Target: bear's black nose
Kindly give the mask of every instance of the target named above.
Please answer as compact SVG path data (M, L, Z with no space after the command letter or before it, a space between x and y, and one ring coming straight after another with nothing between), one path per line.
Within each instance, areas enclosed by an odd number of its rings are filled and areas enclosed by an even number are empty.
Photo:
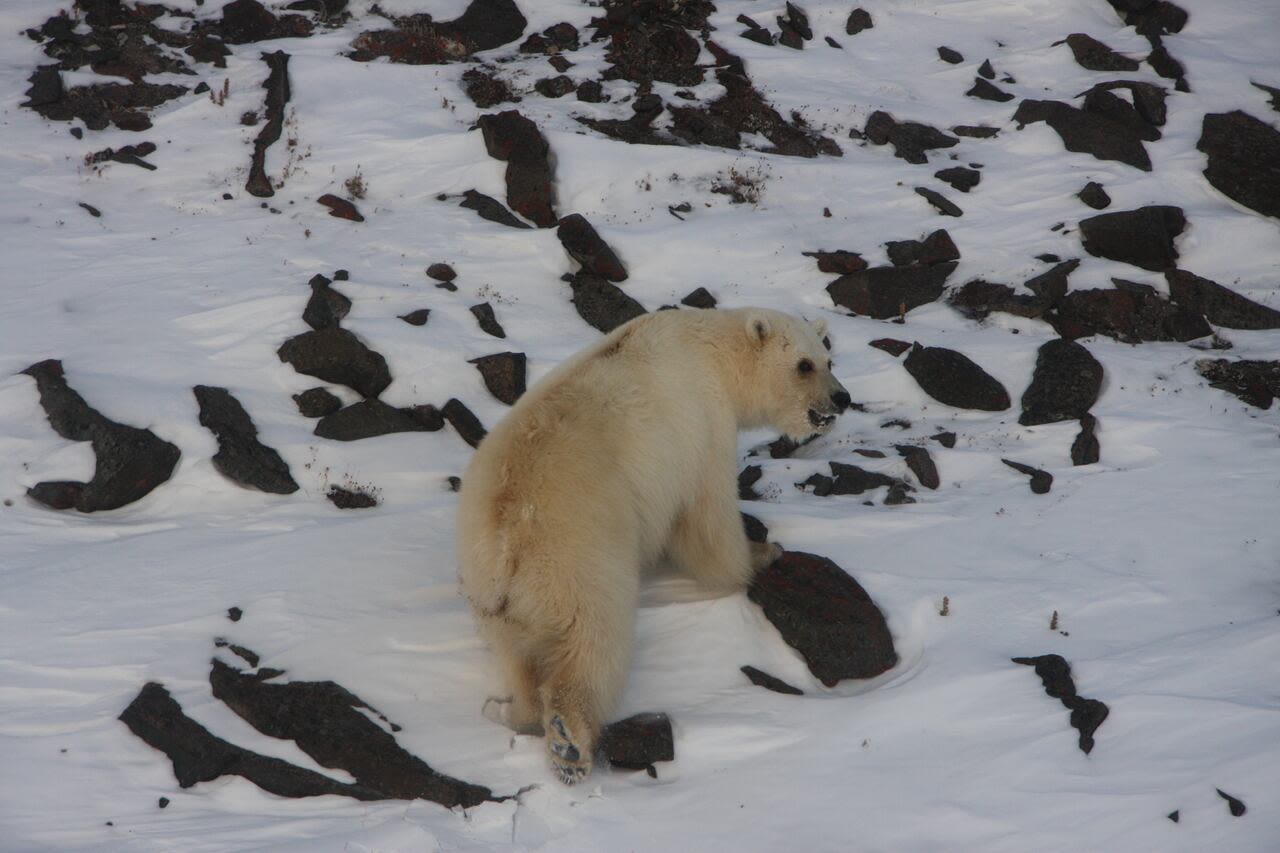
M831 396L832 401L837 407L840 412L843 412L849 408L852 402L849 394L842 389Z

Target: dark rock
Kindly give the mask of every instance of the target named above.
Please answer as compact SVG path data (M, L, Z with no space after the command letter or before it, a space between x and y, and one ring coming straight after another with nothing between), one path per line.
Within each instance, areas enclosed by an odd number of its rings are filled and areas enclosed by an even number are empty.
M874 26L871 15L864 9L860 8L856 8L850 14L846 22L845 32L849 35L855 35Z
M111 421L89 406L81 396L66 384L61 361L51 359L34 364L21 372L36 380L41 404L54 430L65 439L91 442L95 458L94 475L88 483L61 481L40 483L27 491L30 497L56 509L74 508L82 512L116 509L141 498L170 478L180 456L180 449L149 431Z
M1069 275L1077 269L1080 263L1077 258L1062 262L1054 261L1054 267L1024 282L1024 287L1031 291L1045 303L1052 303L1067 295Z
M426 308L418 309L403 315L399 315L398 318L411 325L419 327L423 326L428 322L431 310Z
M892 264L899 267L920 264L928 266L959 260L961 255L946 229L939 229L931 233L922 240L891 241L886 243L887 253Z
M118 149L108 148L90 155L87 162L93 164L109 161L138 166L148 170L156 170L156 166L142 159L157 150L153 142L144 142L137 145L128 145L122 146Z
M518 219L504 206L494 198L480 193L474 190L466 190L463 195L464 199L459 205L464 208L475 210L483 218L510 227L522 229L530 229L530 225Z
M590 80L586 80L579 84L576 92L576 96L579 101L587 103L602 103L605 99L602 86L598 81Z
M514 352L505 352L483 356L468 361L476 365L488 390L499 400L509 405L513 405L526 389L526 357L524 353Z
M573 292L572 302L579 315L590 325L606 334L628 321L646 313L645 309L635 300L612 283L584 271L572 276L569 282Z
M1237 798L1228 794L1220 789L1215 789L1219 796L1227 801L1231 816L1238 817L1243 816L1247 810L1245 804Z
M963 211L956 205L937 192L928 188L916 187L915 192L923 197L943 215L958 217L963 216Z
M1086 754L1090 753L1094 745L1094 733L1108 715L1109 709L1105 704L1097 700L1080 697L1077 693L1068 662L1056 653L1034 657L1019 657L1011 659L1015 663L1033 666L1037 675L1041 678L1045 691L1050 697L1058 699L1070 710L1070 724L1079 731L1079 747Z
M604 5L605 15L590 22L596 30L596 39L608 37L609 41L605 56L614 65L605 72L605 79L625 79L641 85L659 81L681 86L695 86L703 81L703 71L697 62L702 47L690 31L708 33L707 17L714 8L710 2L692 2L677 4L661 2L610 2Z
M83 202L79 202L78 206L84 209L92 216L96 218L100 218L102 214L98 208Z
M506 175L507 201L512 210L543 228L556 226L558 220L553 207L552 170L549 158L550 150L545 139L534 123L513 109L503 112L481 116L478 122L488 153L494 158L507 163Z
M1167 94L1164 88L1151 83L1123 80L1098 83L1085 93L1086 97L1085 104L1087 110L1090 105L1089 95L1095 95L1100 92L1121 89L1129 90L1132 100L1132 106L1138 117L1152 127L1162 127L1166 123L1167 113L1166 100ZM1157 134L1154 138L1160 138ZM1131 117L1128 121L1133 122Z
M831 560L811 554L790 551L757 574L748 590L748 597L761 607L769 621L777 627L786 642L799 652L814 675L829 688L843 678L871 678L892 668L898 660L887 625L881 612L860 585Z
M485 68L470 68L462 74L461 80L464 92L478 108L487 109L503 103L518 103L521 99L508 85L495 74Z
M326 389L317 387L310 389L297 395L293 395L293 399L297 405L300 413L305 417L312 418L319 418L333 413L342 407L341 400Z
M749 665L743 665L740 669L754 685L760 686L775 692L790 695L804 695L804 691L758 669Z
M1158 75L1167 79L1175 80L1175 88L1179 91L1190 91L1185 79L1185 69L1181 62L1172 56L1158 37L1151 37L1152 49L1145 60Z
M372 508L378 506L378 501L375 495L358 488L347 489L332 483L325 497L339 509L351 509Z
M374 398L390 384L391 378L385 359L381 355L367 347L351 332L337 327L311 331L289 339L276 351L281 361L291 364L299 373L314 376L324 381L349 386L366 398Z
M302 318L312 329L338 328L341 320L347 316L351 307L351 299L329 287L329 280L322 276L315 276L311 282L313 293L304 310Z
M1111 199L1105 191L1102 185L1096 182L1089 182L1085 186L1077 195L1083 203L1096 210L1106 209L1111 203Z
M910 163L923 164L927 162L926 150L951 147L958 144L959 140L925 124L910 121L898 122L887 112L877 111L869 115L864 131L867 139L876 145L893 144L896 156Z
M193 391L199 405L199 422L213 433L220 449L212 459L214 467L224 476L240 485L270 493L289 494L297 491L299 487L290 474L289 468L276 450L261 443L257 437L257 429L241 404L224 388L196 385Z
M310 35L311 24L300 16L289 16L279 19L256 0L234 0L222 8L222 16L218 31L223 41L228 44L245 44L285 37Z
M1165 273L1172 300L1180 306L1202 315L1214 325L1237 329L1259 330L1280 328L1280 312L1250 300L1210 280L1185 271L1173 269Z
M76 508L82 500L86 484L74 481L44 481L37 484L27 490L28 497L55 510L60 510Z
M940 59L950 64L958 64L964 61L963 56L957 51L945 46L937 47L937 51Z
M429 277L441 282L451 282L456 278L457 274L449 264L437 262L432 264L427 268L426 273Z
M1131 343L1146 341L1187 341L1212 334L1212 329L1199 313L1160 298L1153 288L1125 287L1123 280L1113 279L1118 285L1115 290L1087 290L1073 291L1057 301L1044 317L1061 336L1071 339L1101 334Z
M832 282L826 289L834 303L855 313L879 319L887 319L897 317L914 308L937 300L942 294L946 279L956 267L956 262L946 262L931 266L917 265L906 267L877 267L844 275Z
M364 218L359 212L355 205L349 201L332 194L325 194L316 199L318 203L328 208L332 217L344 219L355 222L363 222Z
M557 236L568 254L579 263L584 271L614 282L624 281L627 277L627 272L615 253L584 217L579 214L571 214L558 221Z
M1203 118L1201 135L1196 148L1206 153L1209 161L1204 173L1210 184L1235 201L1267 216L1280 217L1280 131L1241 110L1226 113L1208 114Z
M1151 271L1164 271L1175 267L1178 256L1174 240L1186 227L1186 219L1181 208L1170 206L1148 206L1134 210L1101 214L1081 220L1079 224L1084 249L1093 255L1132 264Z
M1100 458L1100 444L1096 436L1096 419L1093 415L1086 413L1080 417L1079 421L1081 429L1073 441L1070 451L1070 455L1073 465L1077 466L1091 464L1098 462Z
M887 454L884 452L879 450L864 448L856 448L852 451L864 457L869 458L881 459L886 458Z
M745 532L749 541L759 543L764 543L768 541L768 529L759 519L751 515L744 513L740 513L743 523Z
M576 90L576 85L572 79L562 74L555 77L538 79L533 86L539 94L549 98L559 98Z
M493 308L490 303L483 303L469 307L469 310L476 319L482 331L497 338L506 338L505 331L498 322Z
M487 432L476 416L460 401L455 398L449 400L441 411L444 417L460 436L472 447L476 447L485 436Z
M1122 56L1103 43L1083 33L1075 33L1068 36L1065 41L1071 50L1077 63L1086 69L1098 71L1138 71L1139 63L1135 60Z
M979 66L978 73L981 77L990 80L995 79L995 71L989 59L987 59Z
M283 760L254 753L224 741L184 714L181 708L162 685L150 681L119 717L135 735L170 758L177 781L184 788L225 775L236 775L247 779L270 793L286 797L304 797L334 794L365 800L387 799L383 793L362 786L342 783L322 774L295 766Z
M909 496L910 487L904 481L899 481L890 486L884 501L884 505L890 506L916 503L915 499Z
M828 493L832 495L857 495L882 487L888 487L892 492L895 488L910 491L910 487L905 481L876 472L869 471L858 466L835 462L829 463L834 478Z
M997 311L1025 317L1040 317L1048 307L1048 303L1043 299L1016 293L1010 286L977 279L967 283L950 295L947 301L965 316L977 320L985 319L990 313Z
M961 353L941 347L923 347L916 343L903 365L925 392L938 401L954 407L987 411L1004 411L1012 404L1003 386L980 367Z
M1209 381L1210 386L1233 394L1250 405L1267 410L1276 396L1280 396L1280 361L1240 360L1232 361L1224 359L1206 360L1196 361L1196 371Z
M800 121L787 122L752 85L744 73L722 70L717 73L717 80L725 89L724 94L706 106L670 107L672 121L671 134L689 144L703 144L734 149L741 148L741 133L762 134L772 145L765 153L811 158L819 155L842 156L842 150L833 140L809 130Z
M1011 93L1005 92L981 77L976 77L974 86L964 94L973 97L998 102L1006 102L1016 97Z
M262 85L267 91L264 106L265 122L255 141L248 178L246 182L246 191L257 197L273 197L275 189L265 170L266 150L280 138L284 125L286 104L292 98L288 74L288 64L290 56L282 51L261 55L270 72ZM252 0L237 0L237 2L252 3Z
M656 779L655 762L675 760L674 739L670 721L666 714L649 712L638 714L621 721L606 725L602 730L599 747L612 767L635 770L645 770Z
M950 130L958 136L973 138L992 138L998 135L999 129L994 127L984 126L962 126L953 126Z
M142 131L151 128L151 122L143 111L186 94L189 90L185 87L172 84L139 83L108 83L79 86L64 91L56 101L40 103L24 102L45 118L58 121L81 120L89 130L101 130L113 124L124 131ZM50 96L52 75L48 72L37 72L31 79L35 82L27 96L41 100Z
M756 501L761 500L762 496L752 488L755 483L759 481L762 476L762 469L757 465L751 465L744 468L739 474L737 479L738 495L739 500L746 501Z
M870 345L897 357L911 348L911 344L905 341L886 338L869 341Z
M1139 34L1150 36L1159 36L1180 32L1188 21L1188 15L1185 10L1173 3L1160 0L1150 3L1131 0L1108 0L1121 14L1126 23L1133 26Z
M1179 810L1175 810L1166 816L1170 820L1175 823L1179 822Z
M541 34L535 34L526 39L519 47L519 51L523 53L535 53L555 55L561 52L578 50L580 42L577 28L565 21L546 28Z
M395 28L362 33L352 44L354 50L347 56L356 61L369 61L385 55L393 62L408 64L440 64L463 59L476 52L496 48L514 41L523 34L527 21L513 0L472 0L462 15L450 21L435 22L426 14L412 15L392 20Z
M815 473L801 483L795 485L802 490L806 488L812 488L815 496L820 497L825 497L831 495L834 485L834 479L828 476Z
M1280 88L1273 87L1255 82L1250 82L1253 86L1269 95L1269 104L1273 110L1280 112Z
M239 622L243 615L242 609L238 607L232 607L228 609L228 618L233 622Z
M844 250L826 251L801 252L806 256L815 258L820 272L831 273L842 275L853 273L867 268L867 263L858 253Z
M707 291L704 287L699 287L693 291L681 300L681 304L694 308L705 309L713 309L717 306L717 301L714 296Z
M954 448L956 441L956 433L948 431L944 431L929 437L933 440L937 441L945 447L949 449Z
M316 425L314 432L318 437L340 441L354 441L388 434L406 432L435 431L443 429L443 418L435 406L427 405L405 408L397 408L375 399L361 401L324 416Z
M1017 471L1030 476L1030 487L1032 492L1036 494L1045 494L1049 492L1053 481L1052 475L1045 471L1020 463L1005 459L1001 459L1003 463Z
M779 26L785 21L787 26L791 28L804 40L812 40L814 36L807 15L798 7L788 1L785 5L785 16L778 19Z
M941 170L935 173L935 177L949 184L955 189L966 193L979 184L981 179L981 173L976 170L962 167L954 167Z
M1039 348L1033 378L1021 398L1022 413L1018 422L1026 427L1082 418L1096 401L1101 388L1103 377L1103 367L1085 347L1073 341L1059 339L1047 342Z
M1158 127L1142 114L1136 106L1113 93L1113 87L1108 84L1099 84L1085 93L1083 105L1085 111L1091 115L1106 119L1123 128L1125 132L1142 141L1155 141L1160 139L1162 135Z
M461 479L456 476L449 476L446 481L448 483L450 491L456 493L460 492L461 486Z
M374 711L368 704L333 681L269 683L213 660L210 678L213 694L257 730L271 737L291 740L321 766L346 770L356 781L356 786L380 793L379 799L427 799L449 807L470 807L493 799L490 790L440 774L420 759L404 750L392 736L361 710Z
M1059 135L1068 151L1092 154L1096 159L1122 162L1144 171L1151 171L1151 162L1141 138L1125 125L1109 117L1058 102L1027 99L1020 104L1013 117L1020 126L1044 120Z
M931 490L936 490L940 484L940 478L935 464L926 448L912 445L895 445L895 449L905 460L907 465L916 477L920 484Z

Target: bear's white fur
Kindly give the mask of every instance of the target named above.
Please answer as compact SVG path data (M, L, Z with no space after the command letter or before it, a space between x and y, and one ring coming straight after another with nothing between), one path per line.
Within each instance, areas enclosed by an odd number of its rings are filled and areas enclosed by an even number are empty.
M798 439L827 430L850 398L833 376L821 326L766 309L663 311L634 319L562 364L527 392L480 444L463 478L457 527L460 583L482 631L503 665L511 699L485 708L519 731L544 731L550 759L561 780L571 784L588 774L600 731L625 683L641 569L665 555L705 585L727 592L743 589L756 570L778 556L778 547L748 542L738 509L736 435L738 428L767 426Z

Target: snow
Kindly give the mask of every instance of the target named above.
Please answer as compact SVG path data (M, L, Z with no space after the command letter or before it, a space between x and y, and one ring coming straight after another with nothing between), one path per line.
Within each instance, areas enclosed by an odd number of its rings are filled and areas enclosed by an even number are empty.
M1020 428L1016 414L956 411L925 396L896 359L865 344L886 335L963 351L1019 397L1050 327L1004 314L976 324L940 302L911 311L903 326L843 314L805 250L849 248L882 265L884 243L947 228L963 255L951 285L981 277L1014 285L1046 269L1035 254L1083 258L1071 287L1107 287L1112 275L1165 288L1162 276L1083 254L1074 223L1092 213L1073 196L1090 179L1103 182L1116 210L1170 203L1186 210L1180 266L1280 309L1279 224L1235 204L1206 183L1196 145L1203 113L1241 109L1276 125L1259 82L1277 86L1273 5L1263 0L1179 0L1191 22L1165 44L1185 66L1192 93L1172 93L1151 173L1069 152L1044 123L1014 130L1014 107L963 97L986 57L1017 97L1067 99L1108 78L1164 82L1147 67L1121 76L1083 70L1058 40L1082 31L1137 59L1149 48L1103 1L911 3L864 0L875 28L846 37L849 2L804 2L817 37L801 53L738 39L740 12L770 27L784 4L719 1L711 22L772 104L840 142L844 157L809 160L709 148L629 146L585 130L570 116L624 117L629 107L544 99L530 90L549 70L541 56L499 66L531 91L517 107L542 128L556 157L558 211L585 214L629 267L624 289L651 311L705 285L726 306L761 304L828 320L838 378L865 407L792 459L757 457L767 501L745 505L785 547L828 556L853 574L884 611L903 661L879 679L824 689L744 594L710 601L676 578L646 587L630 679L618 715L665 710L675 723L676 760L649 776L600 768L575 789L553 781L538 738L513 737L478 713L499 679L456 589L450 476L462 473L471 449L450 429L341 443L317 439L289 396L320 384L278 361L276 347L298 332L312 274L351 271L336 287L354 301L346 326L386 357L395 381L381 397L395 406L461 399L489 426L504 413L467 359L506 349L528 353L531 383L598 335L575 314L560 276L572 266L551 231L508 231L435 196L473 188L502 199L504 164L487 157L458 79L467 66L359 65L339 56L367 19L305 39L236 46L225 70L194 66L214 88L231 81L226 106L190 96L157 107L149 132L87 131L83 140L17 104L43 54L21 33L59 10L56 0L11 0L0 6L0 251L7 275L0 334L0 843L2 850L1047 850L1272 850L1280 833L1280 696L1274 684L1280 645L1278 418L1207 386L1193 368L1207 354L1183 344L1084 340L1107 374L1097 405L1102 461L1071 467L1075 423ZM330 774L292 744L260 735L211 694L207 676L215 636L251 648L294 680L336 680L403 727L397 741L440 771L520 799L452 812L430 802L279 799L234 776L179 789L168 762L116 719L146 681L162 681L190 716L232 743ZM50 430L26 366L60 357L71 386L108 417L153 431L183 450L172 479L132 506L105 513L54 512L24 497L39 480L88 478L93 455ZM239 488L213 469L214 438L197 420L193 384L227 386L303 488L283 498ZM803 493L792 486L837 460L908 477L892 444L921 441L945 428L959 435L953 451L926 441L944 483L905 507ZM291 54L287 137L267 152L267 173L288 178L266 207L242 190L255 135L238 117L262 106L263 50ZM848 137L876 109L938 126L993 124L996 140L965 139L917 167ZM1081 753L1065 710L1013 656L1050 654L1069 660L1080 693L1111 707L1092 754ZM524 1L529 33L566 19L584 32L570 77L594 79L607 63L584 27L600 9L572 0ZM359 225L330 217L314 200L359 171L368 187ZM145 140L157 143L154 173L114 162L87 168L85 153ZM758 205L732 205L709 186L732 167L764 176ZM1276 332L1225 330L1230 358L1280 359ZM329 484L349 481L381 490L378 509L341 512L322 498ZM936 182L936 169L982 162L982 184L966 195ZM800 698L753 687L738 669L749 663L806 690ZM1051 470L1053 491L1035 496L1002 457ZM492 301L506 340L481 333L467 307ZM937 187L966 214L941 218L911 187ZM458 269L458 294L436 289L422 270L440 260ZM452 18L462 1L382 4ZM1244 800L1249 812L1234 819L1215 787ZM215 17L221 0L168 4ZM431 307L426 327L407 326L397 315ZM938 45L959 49L963 65L940 63ZM887 450L883 461L852 456L852 447ZM773 435L744 435L744 454ZM691 202L683 222L666 208Z

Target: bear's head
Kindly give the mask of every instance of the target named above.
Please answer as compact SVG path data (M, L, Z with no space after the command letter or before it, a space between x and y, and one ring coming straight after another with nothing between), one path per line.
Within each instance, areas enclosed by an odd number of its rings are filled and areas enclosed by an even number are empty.
M764 309L748 309L743 316L749 348L753 355L745 384L754 416L750 420L777 430L797 440L829 431L838 415L851 405L850 394L833 375L830 354L824 342L825 324L821 321L808 322L785 313Z

